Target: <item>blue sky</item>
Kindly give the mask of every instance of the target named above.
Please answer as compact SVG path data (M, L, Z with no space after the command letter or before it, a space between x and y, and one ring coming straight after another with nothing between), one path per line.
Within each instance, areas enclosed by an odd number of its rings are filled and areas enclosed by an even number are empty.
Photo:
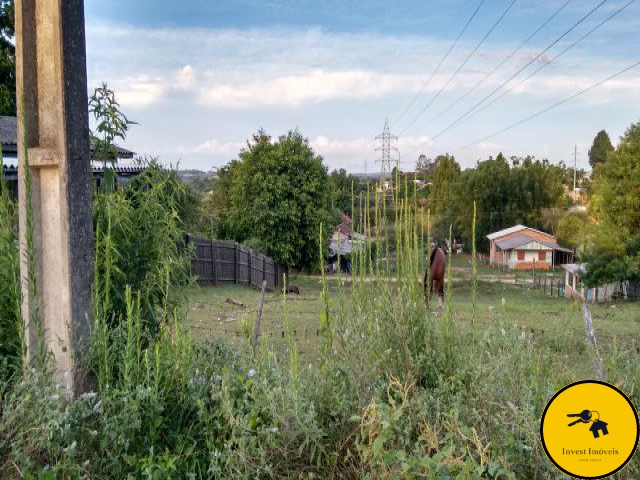
M419 153L433 157L440 153L453 152L464 167L501 151L508 156L530 154L556 162L569 160L575 143L579 146L579 165L586 166L588 148L597 131L605 127L615 141L632 122L640 121L640 67L526 124L482 142L475 142L640 60L640 1L635 2L556 60L556 55L629 1L609 0L505 87L514 89L494 104L434 140L436 134L524 66L602 0L573 0L541 31L477 89L451 108L451 104L477 83L567 1L517 0L497 27L453 79L449 79L513 0L486 0L436 75L427 81L480 0L422 2L250 0L223 1L185 0L90 0L86 5L89 88L105 80L115 90L127 115L141 124L133 127L125 145L141 154L158 155L163 162L205 170L221 166L236 156L250 135L262 127L274 137L297 127L331 168L343 167L356 172L378 170L375 139L388 117L398 141L403 170L411 170ZM546 63L550 63L524 83L519 81Z

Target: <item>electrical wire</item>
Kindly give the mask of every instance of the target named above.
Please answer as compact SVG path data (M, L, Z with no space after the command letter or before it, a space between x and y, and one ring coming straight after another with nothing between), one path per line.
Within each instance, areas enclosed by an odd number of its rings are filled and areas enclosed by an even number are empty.
M506 90L489 102L477 109L461 120L458 124L463 123L479 113L485 110L497 102L502 98L530 79L542 70L557 60L561 56L581 42L597 30L607 23L633 3L635 2L635 0L631 0L609 16L579 38L565 48L553 58L543 64L527 76L519 81L518 83ZM432 140L439 137L447 131L445 129L434 136Z
M577 97L582 95L627 72L640 65L640 61L637 61L629 66L604 79L599 81L584 89L562 100L557 102L552 105L530 115L510 125L480 139L453 150L453 152L465 149L469 147L488 140L492 138L508 131L548 112L572 100Z
M470 24L477 14L479 10L486 0L481 0L473 13L467 21L458 35L427 80L416 94L402 113L392 124L395 126L407 113L426 89L432 80L448 57L451 52L467 29Z
M543 29L561 13L572 0L567 0L549 17L532 33L524 40L506 57L482 78L470 89L436 115L431 121L432 122L436 121L467 97L480 87L486 80L492 76L510 60L517 53Z
M512 75L505 81L498 86L482 99L442 130L437 136L440 136L457 124L465 117L478 108L526 69L527 68L539 59L565 37L581 24L609 0L602 0L593 8L589 12L583 16L567 30L522 67Z
M461 70L465 67L468 62L495 29L502 21L507 14L511 9L517 0L512 0L507 7L471 52L470 52L462 63L449 78L446 82L416 116L405 127L400 133L400 135L407 131L430 107L448 87Z

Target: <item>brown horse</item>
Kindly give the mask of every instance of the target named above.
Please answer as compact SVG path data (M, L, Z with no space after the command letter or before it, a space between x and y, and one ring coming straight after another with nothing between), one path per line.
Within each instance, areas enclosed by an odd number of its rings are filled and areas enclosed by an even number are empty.
M445 254L442 248L436 245L432 250L430 256L430 266L429 270L425 272L423 284L425 302L428 303L431 294L436 291L440 305L444 297L444 288L446 260Z

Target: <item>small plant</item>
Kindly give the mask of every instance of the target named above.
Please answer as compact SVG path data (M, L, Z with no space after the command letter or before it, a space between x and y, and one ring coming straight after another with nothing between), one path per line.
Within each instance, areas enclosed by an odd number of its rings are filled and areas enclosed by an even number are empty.
M128 131L130 126L136 124L136 122L129 120L121 110L120 106L115 97L115 92L109 88L104 81L100 87L95 88L94 92L89 99L89 111L93 116L95 123L96 121L95 131L91 132L91 136L93 144L93 158L103 161L106 168L108 162L115 166L118 156L117 148L115 145L116 139L125 140Z

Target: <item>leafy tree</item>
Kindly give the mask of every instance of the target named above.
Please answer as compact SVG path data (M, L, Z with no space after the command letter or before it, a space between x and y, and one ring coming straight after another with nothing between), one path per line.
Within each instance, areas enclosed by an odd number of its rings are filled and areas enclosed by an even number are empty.
M460 167L453 156L447 155L439 155L435 160L435 166L433 176L433 185L431 191L431 206L432 212L436 215L441 215L445 214L455 200L457 193L458 183L461 173Z
M640 260L640 121L628 127L616 150L609 153L606 162L596 168L592 186L592 196L590 204L591 213L597 222L591 231L589 246L585 259L587 266L586 281L591 285L607 282L638 278L638 271Z
M291 131L274 142L264 131L259 131L240 153L238 163L233 169L233 182L230 189L231 213L228 223L234 224L236 240L245 241L258 248L278 262L294 268L316 268L319 261L320 224L324 223L325 240L324 245L328 245L330 189L329 176L320 156L316 155L305 138L298 131Z
M240 163L238 160L234 160L218 170L217 178L213 181L211 194L205 203L206 205L206 211L217 216L223 216L229 214L231 210L231 200L230 193L235 177L235 173Z
M593 213L597 220L605 222L614 227L618 235L632 236L640 233L640 121L630 127L621 139L617 149L609 154L606 163L600 165L596 171L593 183Z
M418 158L416 165L416 172L420 174L424 178L429 178L433 175L433 171L435 167L436 163L433 159L427 157L426 155L422 154Z
M15 56L15 47L14 43L15 31L14 21L15 17L14 0L0 0L0 115L12 116L16 116L16 79Z
M331 202L332 208L337 209L351 216L353 212L351 212L352 206L352 187L353 189L353 194L357 195L361 190L359 178L352 174L348 174L346 170L342 168L341 169L332 171L330 175L331 185Z
M589 158L589 162L592 168L595 169L596 165L605 163L607 159L608 154L614 150L608 134L605 130L601 130L596 136L588 153Z
M556 236L560 244L573 248L583 248L585 243L585 238L589 230L589 216L585 213L571 213L559 219Z
M543 229L548 209L557 205L561 200L563 192L563 167L552 165L546 160L540 161L531 157L519 158L511 158L511 164L500 154L496 157L478 163L477 168L464 171L452 199L452 205L449 213L452 223L457 226L465 241L470 242L472 230L472 210L469 206L475 199L477 206L476 238L480 248L487 248L488 243L486 235L494 231L521 223L537 228Z

